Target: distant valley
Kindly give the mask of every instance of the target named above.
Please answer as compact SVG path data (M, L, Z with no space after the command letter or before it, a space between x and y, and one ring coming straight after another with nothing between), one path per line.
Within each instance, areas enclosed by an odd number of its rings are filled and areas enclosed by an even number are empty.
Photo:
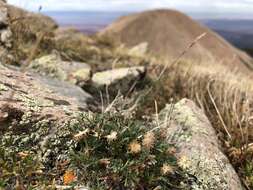
M243 19L245 20L229 19L206 19L202 20L198 20L202 23L210 28L214 30L218 33L223 37L236 46L242 49L253 49L253 19Z

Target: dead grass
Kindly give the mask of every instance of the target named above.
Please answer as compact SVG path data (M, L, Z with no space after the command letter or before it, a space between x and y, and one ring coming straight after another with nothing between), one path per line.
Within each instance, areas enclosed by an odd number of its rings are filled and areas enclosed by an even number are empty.
M35 56L40 56L45 55L51 52L54 48L53 37L53 33L48 31L49 32L39 30L37 31L33 31L30 27L29 29L29 24L25 21L30 19L28 18L21 21L13 23L10 26L11 30L13 34L13 46L11 52L13 54L16 61L16 64L20 65L21 64L21 60L26 60L31 54L32 49L33 51L34 45L37 41L41 41L40 42L37 49L38 50Z

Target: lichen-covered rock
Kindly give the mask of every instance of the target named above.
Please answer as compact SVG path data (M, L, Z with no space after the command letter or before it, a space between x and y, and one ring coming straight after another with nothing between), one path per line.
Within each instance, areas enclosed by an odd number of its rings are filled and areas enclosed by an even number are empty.
M128 92L134 84L144 78L146 73L146 68L144 67L130 67L128 68L121 68L117 69L109 70L102 72L95 73L93 77L92 78L92 85L96 88L100 90L104 90L107 86L108 90L117 92L120 91L123 93Z
M227 158L222 152L219 147L218 140L214 130L207 118L201 110L191 101L187 99L184 99L174 105L167 105L165 109L160 114L160 118L163 122L164 127L168 127L168 140L177 144L177 155L181 168L192 177L192 189L197 190L239 190L243 189L238 176ZM169 114L172 119L171 121L169 118Z
M17 68L10 69L0 65L0 97L1 111L7 105L13 110L17 110L21 113L26 113L30 112L34 113L38 116L42 117L47 116L48 119L50 115L51 116L55 116L61 118L63 118L69 114L67 113L88 109L87 105L92 99L91 95L87 94L78 87L62 82L48 78L41 77L34 74L24 73L20 72Z
M67 81L73 83L71 84L76 84L81 86L84 85L90 81L91 79L92 74L91 67L87 64L79 62L72 62L62 61L59 55L55 54L49 54L51 55L44 56L33 61L31 63L28 67L43 75L49 76L58 79L62 81Z

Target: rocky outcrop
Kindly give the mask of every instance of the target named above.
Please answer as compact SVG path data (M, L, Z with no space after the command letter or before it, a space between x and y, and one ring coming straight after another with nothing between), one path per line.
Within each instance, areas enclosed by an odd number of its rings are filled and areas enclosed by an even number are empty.
M5 47L6 47L10 48L11 46L11 35L12 35L9 27L8 26L8 15L7 8L6 8L2 6L0 6L0 22L1 36L0 40L2 45Z
M11 46L11 32L9 27L8 26L9 22L8 17L8 9L4 6L5 4L6 3L0 2L0 37L1 35L0 41L2 46L10 48Z
M219 147L218 139L214 130L204 113L191 101L187 99L184 99L174 105L167 105L165 109L160 113L161 125L167 128L168 132L168 141L176 145L177 150L176 154L179 160L178 162L181 168L188 174L191 179L191 189L198 190L216 190L220 189L225 190L242 190L243 188L235 171L226 156L224 155Z
M45 76L49 76L53 78L55 78L62 81L67 81L73 84L77 85L82 86L88 83L91 79L92 73L91 68L89 65L84 63L78 62L63 61L59 55L55 54L52 54L33 60L29 66L29 68Z
M46 78L38 76L34 74L28 73L23 73L15 69L10 69L0 65L0 94L1 116L5 115L1 119L2 122L1 127L4 122L7 127L13 119L21 119L19 118L12 118L14 113L20 113L20 117L26 114L35 114L37 118L46 118L49 120L53 120L57 118L61 120L68 117L69 113L77 112L81 110L88 110L88 103L91 102L92 98L89 94L86 93L78 87L71 85L67 83L58 81L51 78Z

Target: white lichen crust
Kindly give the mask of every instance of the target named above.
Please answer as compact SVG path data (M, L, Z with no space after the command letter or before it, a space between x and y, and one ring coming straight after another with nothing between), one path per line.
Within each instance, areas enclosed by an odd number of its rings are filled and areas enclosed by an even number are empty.
M172 110L172 118L171 123L168 128L169 140L176 144L178 149L177 156L179 159L179 164L181 168L185 170L188 175L192 177L192 189L197 190L239 190L243 188L237 175L234 169L227 158L222 152L219 147L217 136L213 128L205 115L191 100L184 99L174 105L169 105L161 112L160 116L163 121L167 121L165 117L168 111Z

